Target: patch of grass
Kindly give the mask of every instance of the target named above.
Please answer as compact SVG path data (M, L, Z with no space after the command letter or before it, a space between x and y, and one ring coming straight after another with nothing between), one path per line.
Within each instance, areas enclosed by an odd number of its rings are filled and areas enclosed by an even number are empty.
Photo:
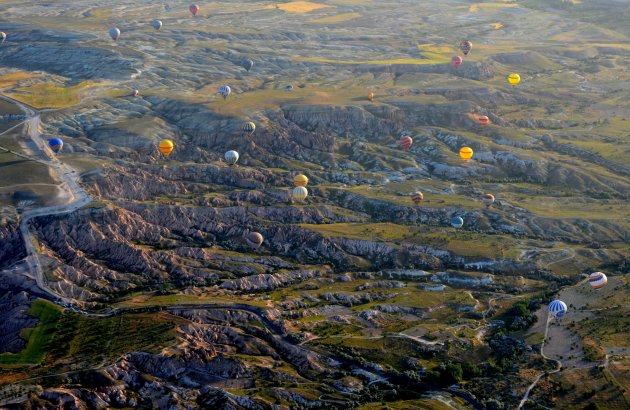
M8 96L25 104L38 108L65 108L76 104L80 102L80 93L93 84L89 81L85 81L76 85L67 87L61 87L53 83L40 83L25 87L14 89L19 92L6 93Z
M300 14L320 9L333 7L331 6L305 1L292 1L294 2L282 3L276 3L277 8L287 13Z
M262 307L266 307L266 302L261 300L246 300L243 296L235 295L234 296L228 295L180 295L176 294L172 295L148 295L144 294L119 302L114 306L118 308L133 308L149 306L166 306L178 304L206 304L235 303L250 304L254 306Z
M183 319L164 313L154 313L123 315L106 318L87 317L72 313L66 313L59 322L55 330L50 355L61 362L71 361L75 363L83 361L94 363L107 359L114 359L125 353L133 351L143 351L157 354L163 348L173 344L176 340L176 323L183 323Z
M392 241L402 240L411 234L411 227L403 226L390 223L337 223L335 224L301 224L300 226L307 229L315 231L326 236L341 237L357 239L365 239L369 238L373 240Z
M37 327L30 329L23 329L21 337L28 341L24 351L17 353L6 353L0 354L0 365L37 364L41 362L50 347L54 332L61 316L61 310L54 304L45 300L39 299L33 303L26 313L32 316L38 317L39 321Z
M15 73L10 73L0 76L0 89L5 89L16 85L19 81L31 79L41 76L38 74L34 74L26 72L13 72Z

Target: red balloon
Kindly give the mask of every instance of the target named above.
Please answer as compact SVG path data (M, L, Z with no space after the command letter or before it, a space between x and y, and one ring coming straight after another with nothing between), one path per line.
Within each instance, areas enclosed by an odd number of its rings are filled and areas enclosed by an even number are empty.
M189 7L189 11L193 14L194 17L199 12L200 8L198 5L194 4Z
M401 147L406 150L409 149L413 142L413 139L409 136L404 136L400 139L400 143L399 141Z
M452 65L456 68L461 65L463 61L462 57L458 56L454 56L452 59Z

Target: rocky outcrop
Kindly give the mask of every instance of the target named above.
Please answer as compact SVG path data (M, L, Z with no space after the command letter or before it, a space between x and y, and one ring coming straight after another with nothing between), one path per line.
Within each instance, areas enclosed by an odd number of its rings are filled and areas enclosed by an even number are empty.
M26 345L26 341L20 336L23 329L36 327L38 321L36 317L25 314L28 309L35 298L23 291L13 291L5 292L0 289L0 353L10 352L16 353L22 350Z
M13 67L33 71L43 71L76 79L96 79L100 78L117 80L126 79L139 72L141 65L120 53L105 49L76 44L42 43L29 39L28 43L20 44L9 47L3 47L0 51L0 56L5 66Z
M273 274L263 274L246 277L231 281L226 281L221 284L222 288L235 291L244 291L246 292L272 290L292 284L298 283L306 279L311 278L320 274L320 272L315 270L300 270L302 271L285 272Z
M10 217L0 218L0 270L5 268L26 257L25 250L19 230L19 223L15 215Z

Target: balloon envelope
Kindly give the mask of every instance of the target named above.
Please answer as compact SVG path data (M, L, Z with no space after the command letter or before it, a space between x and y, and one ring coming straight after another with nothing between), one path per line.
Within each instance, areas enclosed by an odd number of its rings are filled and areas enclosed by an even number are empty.
M6 33L2 32L0 32L0 44L4 43L4 40L5 42L7 36Z
M243 130L245 133L250 135L253 134L256 128L255 124L252 122L245 122L243 126Z
M173 151L174 147L174 143L170 140L161 140L159 144L159 150L165 157L169 155Z
M520 75L515 73L511 73L510 75L509 73L508 80L509 84L513 86L513 87L520 83L521 79Z
M490 119L486 116L480 116L478 120L479 120L480 125L488 125L490 123Z
M469 41L462 41L460 44L460 49L466 57L471 50L472 48L472 43Z
M226 161L229 165L233 165L238 161L239 157L239 155L237 151L231 150L229 151L227 151L224 155Z
M465 147L461 148L459 153L461 158L465 161L469 161L473 156L474 152L473 151L470 147Z
M451 61L453 66L457 68L457 67L461 65L463 61L462 57L458 56L454 56Z
M375 94L373 92L369 92L368 95L368 100L372 102L374 101Z
M495 199L495 197L491 194L485 194L483 197L483 203L488 207L489 207L494 203Z
M192 14L194 17L200 10L200 6L199 6L195 4L189 6L189 10Z
M230 87L226 85L223 85L219 87L219 94L225 99L229 96L231 92L231 88Z
M300 202L305 200L308 195L308 190L303 186L296 186L292 191L292 198L295 200Z
M410 148L410 147L413 143L413 139L409 136L404 136L400 139L399 143L402 148L406 150Z
M419 191L418 191L411 194L411 198L412 200L416 205L422 202L424 198L423 197L423 193Z
M157 30L161 29L163 24L161 20L154 20L152 23L152 27L156 29Z
M54 153L59 153L63 146L63 141L59 138L53 138L48 141L48 144L51 149Z
M135 97L139 95L139 90L135 89L131 91L133 92L131 93L133 97Z
M451 219L451 225L456 228L460 228L463 226L464 222L463 218L459 217L455 217Z
M594 272L589 275L589 282L590 286L594 289L599 289L606 285L607 283L607 276L602 272Z
M259 248L262 244L264 240L263 236L260 233L256 232L250 232L245 236L245 240L248 245L249 246L255 250Z
M242 61L242 66L249 72L253 66L254 64L254 63L251 59L247 58Z
M119 29L115 27L114 27L109 30L109 34L111 38L115 41L119 38L121 33Z
M564 316L567 312L567 306L563 301L557 300L553 300L549 305L548 309L549 311L553 316L558 318Z
M294 185L297 187L306 187L308 183L308 178L304 175L302 174L298 174L294 179Z

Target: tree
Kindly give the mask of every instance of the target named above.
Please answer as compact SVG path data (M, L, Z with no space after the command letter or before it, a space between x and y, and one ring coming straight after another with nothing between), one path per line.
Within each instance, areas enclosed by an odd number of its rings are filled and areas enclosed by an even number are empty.
M440 373L439 380L443 383L448 385L458 383L462 380L463 372L462 366L458 363L450 363L440 367Z

